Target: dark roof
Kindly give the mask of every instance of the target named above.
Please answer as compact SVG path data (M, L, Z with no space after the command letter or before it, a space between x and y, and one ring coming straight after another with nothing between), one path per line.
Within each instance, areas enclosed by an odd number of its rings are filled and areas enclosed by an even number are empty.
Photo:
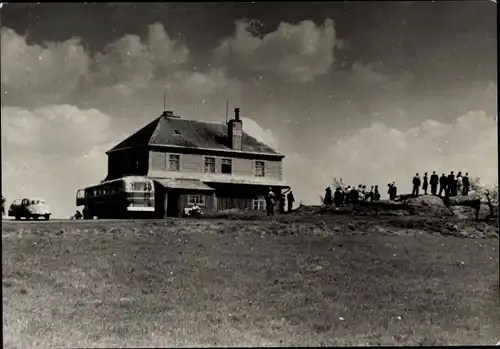
M161 116L150 123L108 151L111 152L126 148L156 145L173 146L191 148L202 148L207 149L233 151L230 145L230 141L228 137L228 125L223 123L201 121L185 119L177 117L169 117ZM242 142L242 152L270 154L271 155L282 155L270 147L244 132L243 131Z

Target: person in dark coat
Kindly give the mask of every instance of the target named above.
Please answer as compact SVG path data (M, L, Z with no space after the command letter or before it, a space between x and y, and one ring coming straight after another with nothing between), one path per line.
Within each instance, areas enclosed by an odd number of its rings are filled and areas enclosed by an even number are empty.
M374 190L374 199L375 201L379 201L381 196L379 192L378 185L375 185Z
M355 188L357 187L352 187L351 191L350 192L350 203L353 204L357 204L359 200L359 191Z
M325 196L323 201L324 205L329 206L333 205L332 204L332 194L330 186L325 189Z
M267 195L266 196L266 204L267 216L274 216L274 211L276 199L276 195L275 194L272 190L272 188L269 188L269 191Z
M340 207L342 204L342 193L340 188L338 187L337 187L334 193L334 203L336 207Z
M447 178L447 196L452 197L450 196L455 196L454 194L456 191L456 185L455 176L453 171L451 171Z
M463 175L462 181L463 187L462 191L463 189L462 195L467 196L470 188L470 183L468 175L468 173L466 173L464 177Z
M397 188L394 181L390 185L388 193L389 193L389 198L392 202L393 201L396 199L397 195Z
M437 187L439 182L439 178L435 171L434 170L430 178L431 194L436 195L437 191Z
M446 197L448 192L448 187L447 183L448 179L446 175L443 173L439 180L440 189L439 190L439 196L443 196L442 195L443 192Z
M413 179L412 184L413 182L413 188L412 195L418 196L419 194L419 188L421 184L421 180L418 173L417 173Z
M290 191L287 195L288 212L291 212L293 207L293 204L295 201L292 191Z
M428 181L428 174L426 171L424 174L422 188L424 192L424 195L427 195L428 185L429 184Z
M350 196L351 186L349 186L351 185L347 186L344 192L344 204L349 204L350 202Z
M367 195L367 199L371 200L369 201L374 201L374 186L371 186L370 191Z

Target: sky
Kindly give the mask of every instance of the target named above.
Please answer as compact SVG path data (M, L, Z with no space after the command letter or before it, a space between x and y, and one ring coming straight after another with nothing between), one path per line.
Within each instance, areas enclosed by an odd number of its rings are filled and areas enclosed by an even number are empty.
M395 181L400 192L410 192L414 173L459 171L481 177L484 184L496 184L498 179L497 100L497 39L496 4L490 1L372 2L142 3L4 4L1 10L1 118L2 192L9 202L26 195L43 196L52 208L54 217L66 217L74 213L76 190L100 182L107 174L107 150L161 114L164 90L168 95L168 109L185 118L224 122L227 100L231 110L240 107L244 131L269 144L284 154L284 178L293 189L297 203L318 204L326 186L336 177L351 185L379 185L384 196L387 183Z

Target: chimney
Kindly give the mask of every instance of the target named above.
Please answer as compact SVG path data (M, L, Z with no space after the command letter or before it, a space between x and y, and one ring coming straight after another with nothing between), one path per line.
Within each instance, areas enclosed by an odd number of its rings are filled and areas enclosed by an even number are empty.
M162 116L165 117L176 117L177 119L177 116L174 116L173 111L163 111Z
M232 149L237 150L242 150L242 122L240 119L239 111L240 112L239 108L235 108L234 112L235 114L235 118L229 121L228 124L228 137L230 141L230 145Z

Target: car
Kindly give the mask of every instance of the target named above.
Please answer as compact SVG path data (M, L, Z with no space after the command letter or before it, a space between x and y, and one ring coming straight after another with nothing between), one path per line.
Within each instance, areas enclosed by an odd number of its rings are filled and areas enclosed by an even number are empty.
M49 206L45 204L45 200L43 198L29 197L31 198L16 199L11 205L8 212L8 217L15 217L16 220L20 220L21 218L25 218L28 220L32 217L35 221L42 216L45 220L49 220L51 215L51 210Z

